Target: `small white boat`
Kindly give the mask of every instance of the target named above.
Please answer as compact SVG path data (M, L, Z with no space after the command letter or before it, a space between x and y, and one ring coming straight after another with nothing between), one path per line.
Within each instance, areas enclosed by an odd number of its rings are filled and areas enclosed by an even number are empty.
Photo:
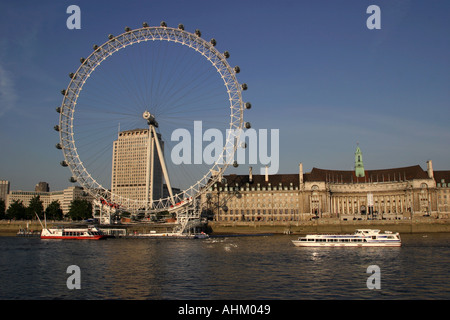
M203 232L199 233L189 233L169 232L159 233L152 231L150 233L140 234L137 233L128 237L133 238L168 238L189 239L206 239L210 237L207 234Z
M393 233L389 231L385 231L384 233L380 233L380 230L374 229L359 229L353 234L325 234L307 235L304 237L300 237L296 240L291 240L295 246L308 247L381 247L397 247L401 246L401 239L399 233Z
M29 237L40 236L40 232L38 231L34 231L27 229L22 229L22 228L17 232L17 236L24 237Z
M109 236L105 234L94 226L82 227L67 227L51 228L47 228L46 218L45 221L45 225L43 225L38 215L36 215L41 225L42 229L40 236L41 239L55 239L78 240L96 240L105 239L109 237Z
M94 227L89 227L85 228L43 228L41 232L41 239L58 239L79 240L95 240L106 239L108 236L102 233L101 231Z

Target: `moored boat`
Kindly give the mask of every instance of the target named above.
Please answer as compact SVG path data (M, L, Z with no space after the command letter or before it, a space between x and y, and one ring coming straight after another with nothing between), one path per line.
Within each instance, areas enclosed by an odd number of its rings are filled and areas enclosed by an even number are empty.
M105 239L110 236L105 234L94 226L80 227L67 227L47 228L46 218L45 221L45 227L42 223L37 213L36 216L40 223L42 228L40 235L40 239L55 239L78 240L96 240Z
M382 233L377 229L357 229L354 234L321 234L307 235L304 237L300 237L296 240L292 240L292 242L295 246L306 247L321 247L323 246L332 247L397 247L401 246L401 239L399 233L395 233L388 231Z
M188 239L206 239L210 237L207 234L203 232L199 233L190 233L172 232L168 232L158 233L154 231L149 232L151 233L136 233L133 235L126 236L129 238L167 238Z
M106 239L108 236L96 228L94 227L87 227L85 228L43 228L41 232L41 239L58 239L79 240L95 240Z
M22 228L17 232L17 236L24 237L29 237L40 236L40 232L36 230L35 231L27 229L22 229Z

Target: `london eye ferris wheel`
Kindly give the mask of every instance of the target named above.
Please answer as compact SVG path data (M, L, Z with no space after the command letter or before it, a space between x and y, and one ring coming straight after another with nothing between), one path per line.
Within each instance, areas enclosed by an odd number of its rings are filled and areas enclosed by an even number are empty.
M243 103L242 92L247 89L247 85L238 83L237 76L241 68L230 66L227 60L230 56L229 51L219 52L216 47L216 40L205 41L198 29L193 33L186 31L181 23L177 28L168 27L164 21L158 26L150 26L144 22L142 28L133 29L126 27L125 32L117 36L109 35L107 41L101 45L94 45L92 53L88 57L80 59L80 64L76 72L70 73L70 81L66 89L62 90L63 98L61 106L57 108L60 123L54 128L59 132L60 140L56 147L62 150L64 158L60 165L70 168L72 175L69 181L78 183L96 199L101 199L125 210L142 207L147 211L171 210L191 199L197 198L222 177L225 170L229 165L238 166L233 156L240 145L239 140L242 129L251 127L249 123L244 121L244 110L251 107L250 103ZM114 144L124 132L130 132L142 127L147 135L144 141L146 150L158 156L144 157L146 176L145 197L135 197L127 193L117 191L112 184ZM195 161L199 151L198 144L204 144L203 132L209 129L221 130L224 135L222 148L214 153L214 161ZM154 196L152 189L155 167L160 168L167 192ZM180 137L174 137L174 132L180 129L189 134L183 143L190 145L179 154L173 152L175 144L180 144ZM125 164L139 176L144 176L138 169ZM129 152L139 149L139 145L132 145ZM175 157L182 157L184 161L173 161ZM128 181L131 187L140 181ZM201 126L201 137L195 137Z

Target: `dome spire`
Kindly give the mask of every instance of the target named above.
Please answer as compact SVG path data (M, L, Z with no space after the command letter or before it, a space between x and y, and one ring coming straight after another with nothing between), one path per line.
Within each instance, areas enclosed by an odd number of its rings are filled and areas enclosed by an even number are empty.
M357 142L357 146L355 154L355 175L358 177L364 177L365 175L364 167L363 162L362 153L360 148L359 147L359 142Z

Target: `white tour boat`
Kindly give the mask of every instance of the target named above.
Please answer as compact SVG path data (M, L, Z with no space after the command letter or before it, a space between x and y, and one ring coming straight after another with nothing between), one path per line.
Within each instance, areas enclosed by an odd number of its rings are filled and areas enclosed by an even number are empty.
M58 228L43 228L41 232L41 239L58 239L81 240L98 240L107 238L108 236L96 228L96 227L91 226L83 228L64 228L66 227Z
M168 238L189 239L206 239L210 237L207 234L203 232L199 233L190 233L172 232L168 232L158 233L155 231L150 231L150 233L136 233L128 237L133 238Z
M36 215L41 225L42 229L40 236L41 239L57 239L80 240L95 240L106 239L108 236L94 226L80 227L69 227L47 228L46 218L45 221L45 227L42 223L38 215Z
M389 231L385 231L384 233L380 233L380 230L374 229L359 229L353 234L325 234L307 235L304 237L299 237L298 240L291 240L295 246L308 247L330 246L335 247L397 247L401 246L401 241L399 233L393 233Z

